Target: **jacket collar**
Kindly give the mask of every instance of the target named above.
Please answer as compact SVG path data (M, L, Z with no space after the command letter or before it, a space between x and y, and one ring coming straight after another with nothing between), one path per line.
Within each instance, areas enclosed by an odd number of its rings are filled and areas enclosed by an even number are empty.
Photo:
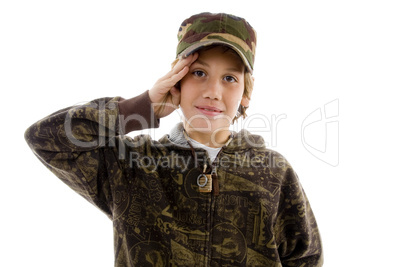
M184 131L183 123L181 122L177 124L174 127L170 132L168 137L170 140L172 142L179 146L183 147L190 148L190 147L187 140L184 135L183 131Z
M251 134L248 130L243 129L237 133L233 132L233 138L223 150L227 153L233 153L251 149L251 148L264 149L265 145L264 139L260 136ZM181 123L176 124L169 134L161 138L160 142L165 145L174 145L179 147L183 149L191 149L183 133L184 129L182 121Z

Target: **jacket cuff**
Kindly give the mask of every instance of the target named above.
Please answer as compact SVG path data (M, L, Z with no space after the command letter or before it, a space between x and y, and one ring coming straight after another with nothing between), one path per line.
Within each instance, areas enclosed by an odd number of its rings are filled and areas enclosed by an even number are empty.
M148 90L143 93L133 98L129 99L120 98L119 102L118 102L120 118L119 123L120 133L126 134L132 131L140 130L159 127L159 120L156 116L153 110L152 103L149 97Z

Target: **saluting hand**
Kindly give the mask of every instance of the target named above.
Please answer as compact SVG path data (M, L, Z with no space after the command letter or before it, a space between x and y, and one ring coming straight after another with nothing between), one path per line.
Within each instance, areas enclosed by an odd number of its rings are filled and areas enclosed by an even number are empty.
M180 101L180 89L176 87L177 83L187 74L191 65L196 61L198 57L198 53L194 53L185 58L181 58L173 68L164 76L157 80L153 87L149 91L149 97L153 104L155 114L159 118L165 117L171 113L179 107Z

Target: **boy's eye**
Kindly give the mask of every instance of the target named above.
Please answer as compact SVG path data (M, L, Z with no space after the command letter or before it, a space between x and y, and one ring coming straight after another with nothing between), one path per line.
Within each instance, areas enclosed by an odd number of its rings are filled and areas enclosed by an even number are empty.
M236 79L232 76L225 76L224 79L225 81L231 83L236 82Z
M193 72L194 75L198 77L204 77L205 75L205 73L203 71L197 70Z

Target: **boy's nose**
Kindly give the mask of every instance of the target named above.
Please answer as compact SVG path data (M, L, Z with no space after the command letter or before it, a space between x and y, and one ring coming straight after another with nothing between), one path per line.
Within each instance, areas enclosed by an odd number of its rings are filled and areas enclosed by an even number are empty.
M222 86L220 82L221 81L209 81L204 91L204 96L205 98L209 98L215 100L221 100L222 96Z

